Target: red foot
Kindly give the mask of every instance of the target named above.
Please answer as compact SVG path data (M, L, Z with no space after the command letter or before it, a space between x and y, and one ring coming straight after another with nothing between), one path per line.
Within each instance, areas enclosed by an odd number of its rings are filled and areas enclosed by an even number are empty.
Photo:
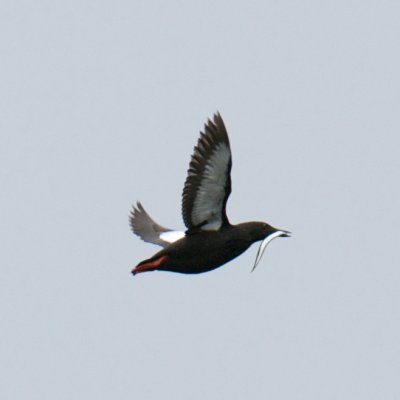
M160 266L167 258L166 254L152 261L145 262L145 261L140 263L135 267L133 268L132 273L134 275L138 273L149 271L153 270Z

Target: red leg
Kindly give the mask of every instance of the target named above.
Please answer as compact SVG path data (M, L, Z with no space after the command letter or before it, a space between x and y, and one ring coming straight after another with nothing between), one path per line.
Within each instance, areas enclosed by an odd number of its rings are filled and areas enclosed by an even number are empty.
M167 255L165 255L151 261L144 261L140 263L135 267L133 268L132 273L134 275L138 273L149 271L153 270L157 268L167 259Z

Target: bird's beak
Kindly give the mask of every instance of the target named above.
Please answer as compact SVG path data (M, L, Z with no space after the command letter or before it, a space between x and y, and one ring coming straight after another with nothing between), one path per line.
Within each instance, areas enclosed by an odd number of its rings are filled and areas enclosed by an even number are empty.
M279 236L282 237L291 237L291 233L292 232L288 231L281 230L281 232L284 232Z
M279 237L290 237L291 233L291 232L283 230L278 230L265 238L261 243L257 253L255 262L251 272L253 272L261 259L264 252L267 246L274 238Z

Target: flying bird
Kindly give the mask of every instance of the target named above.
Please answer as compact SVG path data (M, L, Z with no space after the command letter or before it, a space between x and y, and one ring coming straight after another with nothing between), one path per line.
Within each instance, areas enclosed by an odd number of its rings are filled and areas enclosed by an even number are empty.
M269 242L277 237L288 237L291 233L285 230L277 229L264 222L247 222L234 225L230 223L226 214L226 206L231 190L231 177L232 159L229 138L222 117L217 112L212 119L207 121L192 155L182 195L182 215L187 231L177 231L161 226L150 217L139 201L132 209L129 218L130 225L134 233L143 240L164 247L161 251L136 265L132 270L133 274L157 270L194 274L210 271L219 267L237 257L249 248L254 242L261 241L252 271L256 268Z

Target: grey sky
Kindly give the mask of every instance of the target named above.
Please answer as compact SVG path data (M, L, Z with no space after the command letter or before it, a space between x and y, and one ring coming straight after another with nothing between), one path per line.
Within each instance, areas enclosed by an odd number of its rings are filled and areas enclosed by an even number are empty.
M0 399L231 399L386 399L400 399L400 315L399 205L400 3L393 1L255 1L249 2L207 1L33 2L4 0L0 6L0 102L1 264ZM229 132L233 154L233 191L227 207L230 221L263 220L294 233L292 239L277 239L270 245L255 273L249 274L257 251L255 246L230 264L204 275L188 276L162 272L130 276L131 267L158 250L130 234L127 217L131 204L139 199L159 223L181 230L180 199L190 155L205 120L217 110L221 112Z

